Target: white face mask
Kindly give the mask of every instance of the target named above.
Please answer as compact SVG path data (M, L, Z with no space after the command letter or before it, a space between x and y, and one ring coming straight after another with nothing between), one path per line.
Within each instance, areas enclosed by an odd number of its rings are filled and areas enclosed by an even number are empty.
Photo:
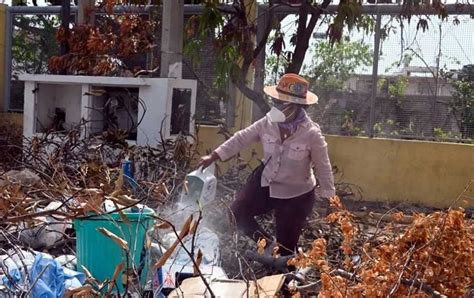
M275 107L272 107L271 109L266 115L269 119L271 122L278 123L284 122L286 121L286 117L284 113Z

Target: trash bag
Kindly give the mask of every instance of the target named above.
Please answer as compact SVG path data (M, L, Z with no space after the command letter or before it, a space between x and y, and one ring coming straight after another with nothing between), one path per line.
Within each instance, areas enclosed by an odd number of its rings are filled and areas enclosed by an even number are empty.
M2 187L6 185L10 182L17 183L21 184L23 186L30 187L40 182L41 178L36 174L30 170L29 169L25 169L20 171L18 170L12 170L5 173L0 179L0 187Z
M62 267L60 263L49 255L44 253L34 253L23 251L16 253L12 251L7 255L0 256L0 285L18 294L24 293L30 291L31 297L50 298L63 297L66 290L80 287L84 284L86 277L83 273Z
M67 228L72 228L72 224L69 220L63 219L60 222L57 217L46 216L44 217L37 217L36 220L42 223L34 227L28 227L25 223L21 223L20 226L21 230L19 239L21 242L35 250L39 250L53 245L63 239ZM46 208L37 210L42 211L54 210L60 208L62 204L61 202L51 202Z

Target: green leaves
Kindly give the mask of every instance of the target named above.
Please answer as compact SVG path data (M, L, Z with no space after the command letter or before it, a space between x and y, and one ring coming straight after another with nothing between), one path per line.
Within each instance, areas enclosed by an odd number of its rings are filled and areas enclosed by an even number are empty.
M474 138L474 68L466 66L461 71L456 79L448 78L450 81L454 89L453 96L453 100L450 106L451 111L456 116L457 122L462 138Z
M230 76L235 70L236 66L235 64L238 60L240 56L235 47L231 45L226 45L219 50L219 54L216 58L216 77L215 84L217 88L222 89L226 87L229 81Z
M215 31L215 30L223 27L224 23L224 18L223 14L219 11L218 6L218 1L206 1L205 4L202 16L199 19L199 33L201 38L207 37L209 32Z
M358 69L372 64L372 52L369 45L356 41L351 41L347 39L334 44L326 41L322 41L316 44L313 56L313 67L305 70L305 76L309 77L319 88L329 90L341 90L345 81Z
M341 40L344 26L347 25L349 30L350 30L362 20L362 6L360 2L353 1L341 0L337 10L337 14L333 22L329 27L328 32L328 36L331 43L337 42Z
M201 62L202 55L201 51L203 44L203 40L195 38L190 40L185 41L183 51L185 56L191 60L193 64L193 66L198 66Z
M56 28L59 24L59 20L57 16L50 16L39 15L35 16L15 16L13 21L15 28L15 33L13 36L12 53L13 57L13 73L21 72L32 73L42 73L47 72L47 63L49 58L57 54L58 50L57 44L55 40L56 36Z

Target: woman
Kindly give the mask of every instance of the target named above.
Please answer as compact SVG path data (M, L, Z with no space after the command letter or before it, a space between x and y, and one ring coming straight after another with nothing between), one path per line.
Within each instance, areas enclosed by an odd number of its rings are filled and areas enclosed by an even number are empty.
M292 254L296 250L297 243L307 216L311 213L315 198L315 192L316 180L311 166L314 165L320 186L320 193L322 197L328 198L335 195L335 190L331 166L327 151L327 145L318 125L308 117L305 110L309 105L317 103L318 97L308 90L309 84L305 79L295 74L285 74L281 78L277 86L268 86L264 88L264 92L271 97L273 106L266 116L247 128L240 131L216 149L212 154L202 157L200 164L205 168L215 161L219 160L224 161L230 158L246 147L259 141L263 144L265 162L263 166L258 168L250 177L246 185L238 194L231 207L238 228L257 241L261 236L272 239L258 224L254 217L275 209L276 229L276 237L282 255Z

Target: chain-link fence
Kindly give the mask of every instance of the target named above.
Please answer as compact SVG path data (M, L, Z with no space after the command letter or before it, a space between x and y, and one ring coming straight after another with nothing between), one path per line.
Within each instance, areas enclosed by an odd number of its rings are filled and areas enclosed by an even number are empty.
M59 54L59 47L56 41L56 35L57 29L60 23L58 15L50 14L36 14L32 15L22 14L20 15L14 14L11 16L13 28L11 39L11 52L12 56L11 63L11 73L12 77L11 84L10 110L19 111L23 111L23 82L17 80L19 74L24 73L39 74L48 72L48 59L53 56Z
M474 135L474 25L474 20L467 15L450 15L447 20L442 21L435 16L429 17L422 16L414 17L410 22L402 21L396 16L382 15L380 21L380 27L371 33L363 33L356 30L347 33L348 38L342 41L340 45L334 45L330 54L321 50L328 42L316 41L314 47L320 59L312 61L314 68L323 67L330 68L335 66L324 65L331 61L340 61L333 76L319 76L316 71L306 73L310 78L316 76L313 86L320 97L320 104L311 111L315 120L320 123L325 133L340 135L356 135L389 138L416 139L473 143ZM376 34L380 34L380 47L378 53L378 59L374 59ZM326 29L322 25L314 36L324 35ZM352 66L345 74L342 66ZM370 61L364 60L366 53L370 53ZM368 16L376 24L376 16ZM336 84L332 80L341 80ZM374 69L374 61L378 64Z

